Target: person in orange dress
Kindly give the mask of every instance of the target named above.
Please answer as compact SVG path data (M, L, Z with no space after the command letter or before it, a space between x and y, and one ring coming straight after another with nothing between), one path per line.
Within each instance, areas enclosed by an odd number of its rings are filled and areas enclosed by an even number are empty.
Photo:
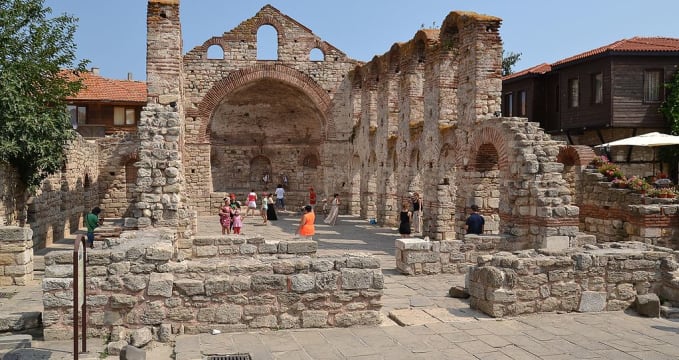
M311 205L307 205L303 208L304 212L300 220L299 226L296 234L300 235L303 238L311 240L315 233L315 229L314 225L315 221L315 214Z

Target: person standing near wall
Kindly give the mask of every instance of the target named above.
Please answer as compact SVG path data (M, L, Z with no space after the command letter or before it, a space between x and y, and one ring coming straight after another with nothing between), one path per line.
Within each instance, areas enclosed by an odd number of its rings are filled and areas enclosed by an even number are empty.
M465 225L465 229L467 234L475 234L479 235L483 234L485 221L483 217L478 213L479 209L477 205L475 204L471 205L472 214L467 218Z
M100 213L101 213L101 209L98 207L94 207L91 212L87 214L85 218L85 222L87 229L87 244L90 248L94 248L94 230L98 227L103 223L103 219L98 218Z
M300 220L300 223L296 233L302 237L306 239L312 240L312 238L315 233L315 225L314 227L315 219L315 214L311 205L306 205L303 209L303 214Z
M276 199L276 203L279 210L285 211L285 203L284 199L285 191L282 184L278 184L277 188L275 189Z
M262 195L260 214L263 220L263 223L266 224L268 223L268 195L265 191Z
M409 209L411 205L406 201L404 201L399 215L400 224L399 225L399 233L403 239L411 235L411 218L412 214Z
M246 216L252 216L257 208L256 200L257 202L257 195L254 189L251 189L251 191L247 196L247 207Z
M223 198L224 203L222 207L220 208L219 212L220 222L222 229L221 228L222 235L229 234L233 225L232 220L233 210L231 206L230 199L227 197Z
M335 193L333 196L333 200L331 201L329 215L324 219L324 223L329 224L333 226L335 225L338 217L339 207L340 203L339 194Z
M414 192L412 199L412 225L414 233L422 233L422 222L423 202L418 192Z

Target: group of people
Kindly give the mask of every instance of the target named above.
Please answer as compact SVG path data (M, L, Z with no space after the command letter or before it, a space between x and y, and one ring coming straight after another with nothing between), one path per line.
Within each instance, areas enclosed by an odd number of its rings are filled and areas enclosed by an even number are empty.
M276 208L285 211L285 190L280 183L275 190L276 199L274 203L273 193L263 192L260 201L258 195L253 188L248 194L246 198L246 205L247 209L244 215L241 212L240 202L236 201L235 194L231 193L229 197L224 197L224 203L219 210L219 217L222 230L222 234L231 234L231 230L235 234L241 234L243 223L243 218L247 216L253 216L258 208L262 219L264 224L277 219ZM309 203L302 210L302 216L296 234L310 239L314 234L315 213L314 209L317 200L317 196L313 187L309 187ZM324 220L325 224L335 225L338 217L340 203L339 194L335 194L330 202L330 208L327 216Z
M423 203L420 195L416 192L409 194L409 199L404 200L399 215L399 226L398 231L402 238L408 237L413 233L422 233L422 223ZM480 235L484 233L485 219L479 214L479 208L475 203L469 207L472 212L465 222L464 228L467 234L475 234Z

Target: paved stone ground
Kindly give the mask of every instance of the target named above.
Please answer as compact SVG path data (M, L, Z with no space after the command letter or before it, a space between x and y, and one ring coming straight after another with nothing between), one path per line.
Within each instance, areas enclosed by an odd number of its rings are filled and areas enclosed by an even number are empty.
M319 215L316 239L319 243L319 255L359 251L373 254L381 260L385 279L383 321L382 326L370 328L309 329L278 331L254 331L213 335L181 335L174 347L160 343L147 351L147 360L171 359L182 360L202 359L208 355L250 353L253 360L274 359L350 359L354 360L389 359L613 359L679 359L679 320L638 318L633 312L576 313L532 315L500 320L493 319L470 309L466 301L446 297L447 291L452 285L463 283L463 277L450 275L411 277L401 275L395 270L394 241L397 236L397 230L377 227L357 218L344 215L334 227L323 224ZM49 342L33 341L33 349L11 351L2 359L72 359L72 341ZM246 218L244 229L245 234L258 233L270 238L292 238L299 218L297 214L283 213L278 221L264 226L257 217ZM215 234L220 232L217 216L199 218L198 234ZM100 339L89 339L89 355L80 355L81 359L98 359L104 346ZM22 296L24 306L31 296Z

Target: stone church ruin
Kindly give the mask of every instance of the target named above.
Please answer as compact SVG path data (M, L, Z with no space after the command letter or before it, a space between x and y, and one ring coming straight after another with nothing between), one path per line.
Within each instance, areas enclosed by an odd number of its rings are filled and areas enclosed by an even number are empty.
M183 55L179 0L149 0L147 16L147 102L135 134L115 135L93 141L80 139L68 147L69 160L62 173L47 179L42 189L25 203L11 169L4 167L0 181L3 197L0 212L7 241L23 242L16 252L24 254L38 248L82 226L82 217L92 206L102 206L106 217L123 218L130 232L111 242L111 247L91 252L91 335L112 334L121 339L120 329L152 327L157 338L177 331L199 332L211 329L281 328L369 325L377 324L383 280L378 260L365 255L317 256L315 242L196 235L196 217L216 214L223 197L233 191L242 199L251 189L272 191L279 183L286 187L286 201L294 206L304 203L311 185L324 197L338 192L345 200L341 212L375 220L382 226L395 226L400 205L409 192L418 192L424 199L423 239L397 240L397 266L404 274L468 273L472 305L494 316L558 310L582 310L582 297L596 302L598 311L626 308L638 294L661 293L665 299L679 301L679 286L675 280L677 205L647 203L637 197L610 189L584 167L594 156L590 148L569 147L545 134L536 123L500 115L502 46L499 18L456 10L447 15L439 29L425 29L366 63L354 60L269 4L227 33L210 38ZM69 336L68 256L56 253L46 259L44 324L46 337ZM277 60L262 60L257 57L257 34L261 26L273 26L277 35ZM1 267L1 281L19 285L32 270L30 255L20 255L23 260ZM464 222L471 204L477 204L486 220L486 235L465 236ZM598 242L633 242L645 245L597 247ZM33 233L17 225L26 220ZM311 60L312 51L323 56Z

